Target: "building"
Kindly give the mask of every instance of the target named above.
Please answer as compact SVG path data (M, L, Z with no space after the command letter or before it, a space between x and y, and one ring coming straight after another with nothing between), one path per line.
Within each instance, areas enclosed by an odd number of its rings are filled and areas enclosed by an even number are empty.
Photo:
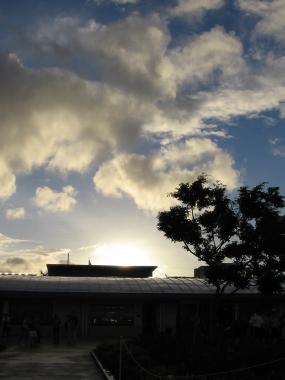
M204 279L188 277L184 278L180 277L158 278L152 277L152 272L157 267L130 267L83 265L48 265L48 275L44 276L18 275L0 275L0 303L3 313L8 312L11 318L11 333L15 335L20 334L21 324L25 316L36 317L40 322L42 336L50 336L52 332L52 318L54 314L58 315L62 322L62 332L64 333L64 323L68 315L75 314L79 321L79 336L135 336L141 334L152 334L156 333L179 334L192 329L198 323L205 333L209 331L212 312L212 307L215 297L215 288L207 284ZM267 298L258 294L255 288L247 289L233 295L227 294L223 297L220 313L220 321L226 326L236 319L241 318L247 321L252 312L260 309L260 305L279 308L280 312L285 311L284 295Z
M127 266L105 265L90 265L58 264L47 264L48 276L75 277L109 277L132 278L144 278L151 277L155 269L157 269L157 266Z

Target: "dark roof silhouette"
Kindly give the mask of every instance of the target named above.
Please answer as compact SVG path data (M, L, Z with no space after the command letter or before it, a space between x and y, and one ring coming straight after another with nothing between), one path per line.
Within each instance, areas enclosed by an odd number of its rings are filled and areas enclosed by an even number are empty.
M20 293L33 294L59 294L112 295L126 294L131 295L146 295L183 296L194 295L198 296L205 295L215 295L216 288L208 284L203 279L191 278L130 278L100 277L70 277L48 276L24 276L2 275L0 278L0 293L4 294L11 293L22 294ZM242 295L257 295L258 291L256 287L251 287L248 289L240 290L233 296ZM227 288L226 294L230 293L233 289Z
M141 278L151 277L153 272L158 266L128 266L106 265L88 265L66 264L47 264L48 272L48 276L56 276L79 277L118 277Z

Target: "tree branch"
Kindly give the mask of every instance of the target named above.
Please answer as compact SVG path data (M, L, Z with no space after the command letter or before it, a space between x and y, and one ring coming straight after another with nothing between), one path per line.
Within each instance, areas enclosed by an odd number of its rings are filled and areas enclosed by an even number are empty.
M192 254L195 255L195 254L190 248L188 244L184 241L183 242L185 246L187 251L188 251Z
M235 289L230 293L231 295L236 293L237 291L241 289L241 287L238 287Z
M216 251L217 253L217 248L215 239L213 229L212 231L212 237L213 243Z
M221 295L223 293L225 289L230 283L229 279L228 282L227 280L223 286L222 285L221 291Z
M222 240L221 242L216 249L218 253L219 249L220 251L222 247L227 241L226 240Z

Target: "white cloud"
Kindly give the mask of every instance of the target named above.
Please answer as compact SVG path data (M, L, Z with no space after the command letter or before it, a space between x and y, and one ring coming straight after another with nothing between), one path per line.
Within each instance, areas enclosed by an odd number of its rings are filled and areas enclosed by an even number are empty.
M62 192L57 192L46 186L42 187L37 187L35 195L35 201L38 207L42 208L47 211L52 213L61 212L68 212L74 207L76 203L76 198L75 200L76 193L75 189L71 186L67 186L63 187Z
M244 61L242 44L236 36L227 33L220 27L216 27L211 30L182 43L179 47L169 48L170 36L165 22L157 15L153 15L147 20L137 15L133 15L107 26L99 25L95 22L91 21L84 25L80 24L79 20L67 18L56 19L53 24L41 24L39 33L35 33L34 43L54 54L58 52L57 44L62 42L71 55L76 50L91 54L95 61L102 69L102 79L112 87L119 88L125 96L130 93L133 99L140 101L140 106L144 105L144 114L136 112L139 104L135 104L131 112L139 116L136 121L149 133L163 132L163 124L166 128L169 133L169 126L180 124L179 128L172 127L172 133L199 133L199 129L206 127L202 120L209 115L201 115L197 112L211 94L213 89L201 95L198 90L200 85L204 84L233 91L239 90L244 77L248 76L249 69ZM86 158L82 158L83 162L89 162L92 155L87 146L86 153ZM192 87L192 92L189 98L186 89L189 83ZM193 97L193 88L197 90ZM55 162L62 162L60 157ZM68 149L63 148L62 152Z
M52 22L42 22L33 35L33 45L44 53L67 57L71 60L76 56L88 57L91 69L94 65L98 81L87 81L68 71L56 69L35 70L24 67L14 54L0 57L0 97L2 112L0 151L0 159L7 171L6 181L0 182L0 197L5 198L15 192L15 175L41 167L59 171L66 174L71 171L86 172L94 162L101 165L95 177L96 188L111 195L129 194L139 207L152 210L158 198L159 188L166 194L181 179L190 179L201 170L209 170L215 177L222 176L224 181L232 186L237 183L238 174L234 171L231 156L209 140L210 135L223 137L224 133L215 126L215 119L230 122L231 118L242 115L247 116L256 115L263 111L281 107L285 100L284 59L271 56L265 58L258 67L249 65L244 59L242 44L236 36L218 27L184 41L178 46L170 46L171 38L166 21L153 14L147 19L134 14L108 25L101 25L93 20L85 23L75 18L57 18ZM187 140L187 155L191 156L189 145L193 136L199 137L203 152L199 154L199 163L190 168L180 163L176 172L175 161L167 159L174 144L182 138ZM48 188L38 188L44 207L54 212L62 208L53 204L56 192ZM136 143L146 144L155 140L160 147L167 145L167 155L162 148L151 154L136 155ZM135 164L139 171L149 175L150 188L158 188L154 203L150 198L152 193L148 189L148 179L135 175ZM140 188L142 179L145 183L146 206L141 199ZM204 8L223 6L221 2L201 2ZM160 156L160 161L167 162L169 167L155 168ZM222 172L222 159L227 159L228 163ZM187 6L195 8L199 3L189 2ZM197 144L197 139L193 138L193 151ZM114 176L114 169L119 172Z
M28 240L24 240L10 237L1 233L0 234L0 246L8 246L16 244L20 244L22 243L31 242Z
M38 167L45 167L65 173L72 171L85 172L94 160L108 159L111 152L129 149L143 135L148 138L159 132L184 133L198 133L203 119L189 117L192 111L179 110L179 102L173 103L180 86L188 82L205 81L217 67L222 67L225 76L229 76L232 69L231 61L241 62L239 55L241 51L240 45L234 37L228 35L221 29L216 29L201 36L204 52L199 54L199 37L180 50L174 49L167 51L170 37L165 23L156 15L147 20L136 16L132 16L109 26L98 26L91 22L81 27L78 20L69 18L56 19L54 24L39 30L37 40L44 50L55 48L56 43L68 50L80 45L83 50L95 53L104 68L103 77L109 84L86 81L71 73L63 70L50 69L38 70L25 68L15 55L0 56L0 76L1 84L0 95L2 115L0 149L0 161L2 180L0 184L0 198L7 198L15 192L15 176L21 172L28 172ZM224 52L221 51L219 39L223 39ZM204 64L210 55L209 64ZM169 108L167 102L172 102Z
M78 251L90 251L94 250L97 246L97 244L92 244L94 245L83 246L78 248Z
M285 157L285 146L283 140L285 139L276 137L276 138L271 139L270 138L269 143L271 146L271 150L273 155L277 157Z
M285 157L285 145L278 145L280 146L276 146L272 148L272 152L274 156Z
M30 271L31 265L28 260L25 259L17 256L13 257L11 257L4 260L0 261L0 272L3 273L29 273Z
M269 142L271 145L275 145L281 142L282 141L284 140L281 138L276 137L276 138L269 139Z
M0 146L0 198L5 199L12 195L16 189L16 174L29 172L38 167L46 166L51 169L63 172L74 171L84 172L94 160L106 157L107 152L121 145L131 145L140 133L141 124L144 119L145 109L136 99L113 88L94 82L88 82L69 72L55 69L37 70L25 68L15 55L0 55L0 82L1 121L0 128L1 135Z
M239 75L246 70L246 65L242 57L243 51L242 45L238 38L225 32L222 27L217 26L208 32L203 33L190 41L185 43L181 47L172 49L169 54L171 62L176 69L176 77L179 84L183 86L188 83L207 83L211 82L217 69L219 69L221 73L220 81L223 82L230 79L233 80L235 76Z
M206 12L210 10L215 10L221 8L224 4L224 0L178 0L176 5L169 10L170 15L175 16L182 17L201 16Z
M135 4L139 2L141 0L87 0L91 2L93 1L94 3L101 4L105 2L112 2L116 4L122 5L129 4Z
M166 22L157 15L150 15L148 20L134 14L124 19L106 26L98 24L94 19L81 26L80 20L73 18L58 18L51 22L40 23L38 32L33 33L33 43L38 49L62 56L62 54L72 55L78 51L92 58L96 68L100 68L101 79L125 92L132 93L137 97L143 97L146 102L148 98L153 101L163 98L175 99L179 86L184 86L189 82L196 83L209 81L217 69L221 70L224 76L231 76L238 75L245 65L242 58L242 45L236 36L226 33L222 27L216 27L211 30L182 43L180 47L169 48L171 38Z
M22 249L8 250L10 251L1 250L0 253L1 258L0 263L0 272L5 273L28 273L39 274L41 271L46 272L46 263L60 263L62 259L66 253L66 249L49 249L42 246L34 246L36 247Z
M112 0L112 2L119 4L134 4L139 2L141 0Z
M4 199L4 200L8 198L15 193L16 189L16 178L14 174L11 171L4 160L0 158L0 199Z
M156 15L147 20L133 14L125 19L107 26L103 26L91 21L83 26L79 21L57 20L57 28L63 31L65 48L72 52L72 47L76 46L83 51L92 53L96 63L103 66L103 78L111 88L119 89L122 97L131 94L134 104L130 114L135 115L146 139L156 138L160 144L173 143L182 137L188 139L194 135L199 136L219 134L213 121L207 125L207 119L229 121L234 117L243 115L247 116L256 115L263 111L278 108L285 100L285 84L279 76L284 68L284 60L269 56L257 67L248 65L243 56L243 47L237 36L227 33L220 27L216 27L209 31L185 41L178 47L169 47L170 37L166 24ZM152 201L148 200L144 207L134 184L136 180L140 187L140 178L130 179L124 168L129 165L133 170L134 162L144 173L152 178L153 172L153 155L137 155L127 148L127 153L121 153L123 149L113 149L114 158L102 164L95 177L96 188L111 195L129 194L141 208L152 209ZM222 166L221 154L225 154L230 161L226 183L236 183L237 174L233 169L232 160L228 153L218 150L214 154L208 144L209 153L213 156L212 162L218 167ZM162 171L163 183L169 183L165 188L170 189L179 179L175 176L169 176ZM209 168L207 160L203 154L199 168L215 171L213 167ZM53 38L42 40L49 48L53 48ZM73 22L72 31L68 35L64 31L67 25ZM51 160L50 167L55 161L61 165L62 159ZM200 85L206 85L209 89L200 91ZM120 188L126 188L127 181L131 182L126 191ZM115 179L113 174L117 168L118 174ZM130 110L128 105L124 110ZM66 156L63 148L62 155ZM59 27L62 22L65 26ZM150 196L150 192L144 196Z
M230 87L223 86L216 91L211 93L200 93L201 106L198 112L201 117L215 117L222 120L227 120L234 116L243 115L249 116L255 114L268 110L277 109L282 105L285 99L285 80L282 73L285 68L285 57L279 58L269 57L265 60L263 68L256 72L252 71L239 78L239 85Z
M254 33L258 36L267 35L274 37L278 41L285 42L285 4L284 0L274 0L270 1L256 0L238 0L238 4L241 10L257 16L259 19L255 27Z
M20 219L24 219L25 217L25 209L22 207L18 207L20 208L10 208L6 210L6 219L11 220Z
M170 96L175 96L175 90L172 78L174 68L169 61L166 55L167 47L170 41L170 34L164 21L160 19L158 15L150 15L148 19L143 18L136 15L132 15L123 20L117 22L107 26L103 26L91 21L86 25L82 26L78 25L75 31L74 39L70 41L70 47L75 44L82 50L93 54L94 59L101 70L102 79L107 82L119 87L123 90L132 92L139 96L147 97Z
M132 198L139 208L145 210L150 211L154 213L169 206L171 199L166 195L175 189L173 188L181 182L194 180L199 173L206 172L228 185L229 189L234 188L238 182L238 174L233 168L234 163L230 155L224 152L214 143L208 139L192 139L183 143L170 145L148 156L133 154L122 154L107 162L102 165L94 176L94 182L95 188L106 196L119 197L125 194Z

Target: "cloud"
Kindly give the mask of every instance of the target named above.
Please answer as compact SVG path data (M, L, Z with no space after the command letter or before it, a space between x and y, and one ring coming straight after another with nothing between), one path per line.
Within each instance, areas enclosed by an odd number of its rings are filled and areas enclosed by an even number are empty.
M276 137L277 138L270 139L269 142L271 146L271 150L273 155L277 157L285 157L285 146L283 140L285 139Z
M46 272L46 263L60 263L62 259L63 251L65 250L46 250L45 256L40 253L45 249L42 247L38 247L39 252L33 249L31 250L16 251L7 253L10 256L1 260L0 261L0 273L26 273L39 274L41 271ZM6 252L1 252L3 256Z
M65 248L47 248L42 245L33 245L35 246L30 246L26 248L18 248L16 252L19 254L27 256L33 255L46 257L48 258L51 256L61 257L66 255L70 250L71 249Z
M63 55L72 56L79 52L87 57L92 57L92 67L96 68L97 77L99 69L101 80L123 91L151 101L166 99L174 100L180 87L190 83L195 84L208 81L219 69L225 77L237 75L244 65L242 57L242 45L238 38L225 32L222 27L214 27L213 29L185 41L179 46L169 48L171 37L165 21L156 14L150 16L146 19L137 15L132 15L109 25L102 25L93 20L82 25L79 19L67 17L63 18L57 18L51 22L42 22L32 36L32 44L44 52L57 55L60 59Z
M224 0L178 0L176 5L174 7L170 8L169 13L171 16L184 17L189 17L194 16L199 17L203 16L204 13L210 10L215 10L221 8L224 4Z
M75 200L76 193L75 189L71 186L66 186L62 188L62 192L57 192L46 186L42 187L37 187L35 195L35 202L37 206L49 212L55 213L58 212L66 212L70 211L74 207L76 203L76 198Z
M83 25L77 20L56 20L57 28L62 31L65 49L72 51L72 47L77 46L79 50L91 53L99 67L103 67L101 80L107 81L109 87L118 89L123 97L129 93L135 101L131 114L136 114L141 133L137 140L145 138L144 143L155 138L160 146L164 144L173 144L182 137L189 140L191 136L223 135L215 126L216 121L230 122L236 116L251 116L281 106L285 98L285 83L280 79L285 60L268 55L259 66L251 65L245 60L241 41L235 35L228 33L221 27L215 27L209 31L185 40L178 46L170 46L171 38L165 22L156 15L152 16L147 20L137 15L131 15L124 19L106 26L91 21ZM137 180L137 189L140 185L140 178L130 178L124 167L131 167L131 173L135 165L152 178L153 170L153 158L151 154L138 155L126 144L124 149L115 149L112 153L114 158L105 160L95 175L95 187L106 194L115 195L129 194L140 208L153 209L152 200L143 205L134 184ZM237 183L238 173L234 171L230 154L221 150L213 152L208 144L209 154L213 156L212 162L218 162L221 152L228 157L230 162L227 183ZM52 50L53 44L53 37L42 41ZM171 187L170 183L171 177L163 173L164 183L170 182L167 189ZM206 155L202 155L205 169L213 171L213 167L208 169ZM68 33L64 32L66 25L72 25L72 32ZM172 176L172 187L178 179L176 176ZM131 183L125 191L127 181ZM114 178L117 169L119 174ZM58 162L63 162L59 157Z
M56 55L58 49L54 46L61 41L70 54L78 50L92 55L96 67L101 67L101 80L107 82L110 87L120 89L121 95L132 94L132 99L140 102L141 112L137 112L139 108L135 101L131 113L137 115L137 125L141 125L148 134L166 132L170 129L173 134L199 133L199 129L206 129L204 121L213 113L217 115L222 113L223 108L227 109L229 101L222 95L230 93L232 97L246 96L252 91L254 103L261 92L261 80L265 80L271 69L268 61L270 57L266 58L267 70L256 74L256 67L248 65L243 56L243 47L237 36L225 32L222 27L215 27L209 31L183 41L179 46L169 47L171 39L166 23L157 15L152 15L148 20L134 14L124 19L106 26L92 21L82 25L79 20L67 18L56 19L53 24L43 24L35 35L35 43ZM212 103L212 96L217 99L215 112L208 112L207 102ZM263 103L262 107L257 107L257 112L272 107L272 103ZM86 147L86 158L82 158L83 162L90 162L92 154ZM239 109L237 114L248 114L246 103L244 109ZM208 86L208 91L199 92L200 86ZM62 162L60 157L54 162ZM62 36L56 40L56 35Z
M259 20L256 24L254 30L255 36L262 36L266 35L271 36L278 41L285 42L285 4L284 0L260 1L262 0L238 0L238 4L241 10L257 16Z
M15 175L11 172L6 162L0 157L0 199L4 200L9 198L10 197L15 193L16 189L16 179Z
M200 85L208 84L210 91L212 86L216 87L230 81L238 85L240 77L247 69L242 56L243 52L242 45L236 36L227 33L220 27L216 27L209 31L185 41L179 46L169 47L171 39L166 22L157 15L151 15L147 20L137 15L130 15L126 19L107 25L100 25L93 20L82 25L78 19L70 18L58 18L52 23L41 23L38 33L33 33L35 44L50 53L57 54L60 49L58 44L72 55L76 50L93 58L93 66L101 68L100 76L103 81L113 88L119 89L124 96L131 95L134 104L130 113L137 116L131 125L142 125L148 134L159 132L163 132L164 125L169 133L169 126L179 124L179 128L171 127L172 133L199 133L198 129L206 127L202 120L203 116L195 119L191 116L199 104L196 100L183 106L181 99L185 98L187 86L197 91ZM129 121L125 119L125 125L129 125ZM62 162L60 157L56 162ZM140 106L134 100L139 101Z
M0 272L17 273L30 273L39 274L41 270L45 272L47 263L59 263L64 260L69 249L63 248L49 248L32 241L16 239L10 238L0 233Z
M106 152L122 145L129 144L136 140L140 132L142 116L145 112L144 106L139 104L137 100L115 89L96 82L89 82L80 78L76 75L63 70L53 69L38 70L25 68L14 54L0 56L0 78L1 84L0 93L1 111L0 172L0 198L5 199L12 195L16 190L16 174L31 172L34 168L45 167L63 172L74 171L82 172L87 170L92 161L106 157Z
M273 145L279 144L282 140L283 142L283 138L279 138L278 137L270 139L269 138L269 142L272 146Z
M239 56L240 46L234 37L229 36L221 29L215 29L202 36L204 53L199 52L199 37L180 49L168 49L170 37L166 24L156 15L147 20L137 16L132 16L108 26L101 26L91 21L82 27L77 19L68 18L56 19L52 25L42 27L35 35L43 50L58 52L60 43L61 48L72 51L75 46L86 52L94 52L94 60L102 64L102 79L106 83L84 80L74 73L58 69L29 69L24 66L15 54L0 55L0 77L1 83L0 96L2 116L0 150L0 162L2 181L0 181L0 198L8 198L16 191L16 174L30 172L36 168L43 167L65 173L72 171L87 171L92 162L108 159L113 152L123 150L129 151L141 139L148 139L157 133L165 132L186 134L194 132L199 133L200 126L204 126L200 119L189 118L192 109L186 112L175 99L179 99L179 92L185 83L203 82L208 79L217 67L222 67L225 77L230 75L232 61L241 62ZM224 53L219 46L219 37L224 39ZM210 55L209 64L204 63ZM207 46L211 51L207 56Z
M24 219L25 217L25 209L22 207L18 207L20 208L10 208L6 210L6 219L11 220L20 219Z
M93 20L83 23L78 18L65 17L41 22L36 30L31 33L31 41L36 50L43 53L54 54L59 57L73 57L80 53L91 64L90 71L95 68L97 78L99 73L100 80L106 83L110 83L123 90L134 93L138 96L147 96L156 97L162 94L173 96L173 91L171 77L173 68L165 56L170 39L170 35L165 22L157 15L149 15L148 19L136 15L132 15L109 25L103 25Z
M208 117L215 117L219 119L225 120L235 116L242 115L250 116L252 114L279 108L283 103L285 99L285 81L282 74L285 68L285 57L277 58L270 56L264 61L264 66L257 71L252 70L239 78L239 85L235 85L227 88L224 86L216 91L211 93L205 94L204 103L198 112L202 115L208 115Z
M122 154L107 162L102 165L94 176L94 183L96 190L102 192L105 196L120 197L127 195L132 198L139 208L154 213L171 205L171 199L167 196L179 182L193 181L200 172L206 172L228 185L229 189L234 188L238 182L238 175L233 167L234 163L230 155L224 152L214 143L208 139L200 139L196 138L177 144L171 144L156 152L148 156L135 154Z
M107 2L111 2L115 4L122 5L131 4L135 4L139 2L141 0L88 0L89 2L93 2L92 1L97 4L101 4L107 1Z
M274 156L285 157L285 145L278 145L280 146L276 146L272 148L272 152Z
M99 166L95 179L96 189L110 195L127 194L133 198L138 206L150 210L155 209L155 202L150 199L151 193L145 190L146 206L142 203L140 192L141 181L149 181L137 175L135 169L149 176L150 185L144 183L141 189L156 188L166 194L177 182L185 178L189 180L201 170L208 170L216 177L220 177L231 186L237 183L238 171L235 172L232 157L210 140L211 136L224 136L224 132L217 126L219 121L230 122L233 117L257 115L263 111L280 108L285 101L284 58L267 55L257 66L247 62L241 42L236 35L226 32L222 27L215 27L208 31L191 37L173 46L167 22L158 15L150 15L146 18L133 14L107 25L100 24L95 20L83 21L78 18L64 17L38 23L30 41L40 54L68 60L71 69L73 60L80 58L89 62L91 72L96 80L85 80L75 73L60 69L30 69L24 66L15 55L3 55L0 59L0 97L3 119L1 124L0 159L6 169L8 180L0 182L0 197L7 197L15 191L15 176L19 173L28 173L38 167L67 174L72 171L87 172L92 164ZM174 161L167 158L176 143L184 139L188 143L184 145L178 144L189 156L191 139L195 151L198 140L204 150L198 154L199 164L185 166L180 159L177 172ZM71 206L57 206L58 193L47 187L37 189L42 207L54 212ZM201 2L204 8L223 6L221 2ZM187 9L199 7L197 2L188 2ZM156 167L159 157L162 162L168 162L168 166ZM138 154L136 148L143 145L146 153ZM221 162L222 158L228 162L223 172ZM178 6L186 6L186 2L177 2ZM153 142L158 147L156 151L152 150ZM214 171L218 168L219 176Z
M39 274L41 271L46 272L46 264L51 263L66 263L66 256L70 249L66 248L51 248L40 245L33 241L21 240L4 237L5 242L8 238L9 243L1 245L1 239L4 235L0 234L0 272L17 273L30 273ZM14 246L14 241L16 241L16 246Z
M79 251L87 251L94 250L97 246L97 244L92 244L94 245L83 246L78 248Z
M226 33L222 27L218 26L213 28L208 32L203 33L190 40L185 42L182 46L176 47L169 52L170 59L172 64L176 69L176 80L180 86L184 86L188 83L195 84L208 83L218 79L222 84L227 80L233 80L234 76L241 73L247 68L242 56L243 52L242 44L236 36ZM220 70L220 75L217 79L216 71Z
M20 244L22 243L31 242L28 240L24 240L10 237L1 233L0 234L0 246L8 246L16 244Z
M5 260L0 261L0 272L3 273L26 273L30 271L31 265L28 260L16 256L14 257L8 258Z
M141 0L112 0L113 3L120 4L134 4L139 2Z

